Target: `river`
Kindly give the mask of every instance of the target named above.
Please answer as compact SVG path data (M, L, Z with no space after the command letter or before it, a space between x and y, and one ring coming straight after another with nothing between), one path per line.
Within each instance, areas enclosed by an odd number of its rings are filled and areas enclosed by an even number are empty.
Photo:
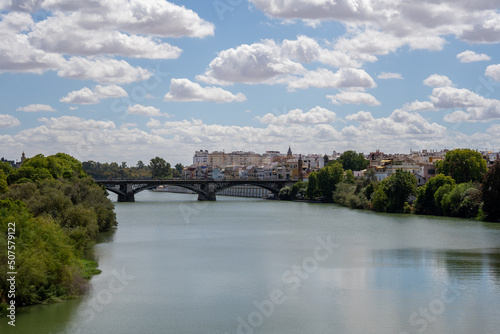
M0 325L0 333L104 333L108 334L167 333L179 334L190 333L274 333L278 334L357 333L409 334L418 333L498 333L500 329L500 226L467 220L407 215L391 215L350 209L330 204L296 203L219 196L217 202L196 202L196 195L148 192L137 194L135 203L115 203L119 225L116 230L102 235L94 250L102 273L91 279L91 290L84 297L56 304L36 306L18 310L15 329L6 326L5 318Z

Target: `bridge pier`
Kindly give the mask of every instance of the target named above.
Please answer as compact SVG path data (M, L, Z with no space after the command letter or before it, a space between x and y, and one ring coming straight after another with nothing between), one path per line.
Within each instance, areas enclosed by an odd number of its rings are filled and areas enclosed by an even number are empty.
M126 183L120 185L120 192L122 192L118 194L118 202L135 202L135 195L133 189L133 183Z
M135 195L132 193L129 193L125 194L118 194L118 202L135 202Z
M207 192L206 194L204 193L199 193L198 196L198 201L216 201L216 193L214 192Z

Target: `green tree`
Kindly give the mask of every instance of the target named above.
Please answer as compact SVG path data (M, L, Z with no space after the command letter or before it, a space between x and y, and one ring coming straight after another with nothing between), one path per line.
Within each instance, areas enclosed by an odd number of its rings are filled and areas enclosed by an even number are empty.
M469 182L482 182L483 178L487 171L487 165L485 160L484 160L479 152L469 149L456 149L446 153L444 160L436 162L436 173L441 173L445 175L450 176L455 180L457 184Z
M350 150L343 152L343 154L336 160L342 164L344 170L348 170L359 171L363 170L367 168L370 162L366 159L365 158L362 153L356 153L356 151Z
M7 178L2 169L0 169L0 194L6 193L8 191L8 187Z
M395 173L380 182L373 196L374 196L372 204L377 211L393 213L403 213L404 211L405 203L411 195L415 194L417 181L414 175L407 171L399 169Z
M292 199L296 199L297 195L299 194L303 197L306 191L307 184L305 183L301 180L300 180L294 184L291 189L291 195Z
M354 184L355 182L355 178L353 173L352 170L348 169L350 170L346 170L344 176L344 182L351 184Z
M164 179L171 178L172 176L172 172L171 168L170 163L167 163L164 159L159 157L154 157L156 158L151 159L149 166L151 170L152 176L155 179Z
M317 173L318 185L318 189L324 201L331 202L333 193L336 189L336 185L342 181L344 177L344 171L341 164L336 161L331 162Z
M290 187L286 186L282 188L281 188L278 195L279 199L284 200L290 201L294 199L292 196L292 192Z
M457 185L448 193L444 195L441 204L443 212L447 215L465 218L477 218L481 204L481 196L480 185L477 183L469 182L467 183L462 183Z
M139 160L137 163L136 167L139 169L144 169L145 167L144 162L143 164L142 160Z
M307 187L306 192L306 197L312 200L318 196L318 181L317 174L316 172L312 172L308 177Z
M498 221L500 218L500 160L497 160L485 176L484 180L481 187L481 195L483 203L484 203L482 209L486 220L491 221Z
M5 175L8 175L14 170L13 167L10 165L11 164L3 161L0 161L0 170L4 170L3 171Z
M450 185L451 189L455 187L455 180L450 176L446 176L443 174L439 174L429 180L425 185L418 188L417 198L414 204L414 210L416 214L441 215L442 213L441 205L436 203L435 195L439 188L445 185Z

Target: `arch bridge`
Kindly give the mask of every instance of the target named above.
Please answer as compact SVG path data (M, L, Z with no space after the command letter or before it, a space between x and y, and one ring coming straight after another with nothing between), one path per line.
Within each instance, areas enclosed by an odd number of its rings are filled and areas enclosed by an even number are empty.
M198 201L216 201L216 193L236 185L254 185L268 190L277 196L282 187L291 186L297 181L281 180L96 180L96 182L102 185L108 190L118 195L118 202L135 202L135 194L142 191L154 188L161 185L170 185L185 188L193 191L198 194Z

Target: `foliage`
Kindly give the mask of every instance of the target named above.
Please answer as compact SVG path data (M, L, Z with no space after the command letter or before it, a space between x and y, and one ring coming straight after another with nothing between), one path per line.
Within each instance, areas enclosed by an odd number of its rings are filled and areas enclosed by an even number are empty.
M395 174L393 174L379 183L376 190L373 195L372 200L372 204L375 210L381 212L400 213L404 212L405 203L409 197L415 193L417 180L414 175L407 171L403 171L402 169L398 169Z
M487 171L487 165L485 160L484 160L479 152L469 149L456 149L446 153L444 160L436 162L436 172L450 176L455 180L457 184L468 182L482 182L483 178Z
M108 163L101 163L92 161L82 162L83 167L87 173L95 179L133 179L137 180L146 179L151 179L151 172L149 168L141 161L138 162L136 167L127 167L122 162L122 165L118 165L116 162Z
M172 171L170 163L167 163L164 159L159 157L154 157L156 158L151 159L149 166L151 170L152 177L155 179L167 179L172 177Z
M347 200L347 199L350 195L354 195L355 191L355 186L349 183L345 182L342 182L337 185L336 189L333 193L333 201L336 203L346 206Z
M336 160L342 164L343 169L348 170L359 171L363 170L367 168L370 162L366 159L365 158L362 153L356 153L356 151L350 150L343 152L343 154Z
M500 160L497 160L485 176L481 189L481 194L484 204L482 208L486 220L491 221L498 221L500 218Z
M287 186L286 186L282 188L281 188L278 195L279 199L284 200L290 201L293 200L291 188Z
M344 171L341 164L336 161L335 162L331 162L317 173L317 177L318 181L317 189L319 192L320 196L322 196L324 201L331 202L333 193L336 189L336 185L342 181L344 177Z
M435 195L439 188L445 185L449 185L451 188L455 188L455 180L450 176L446 176L443 174L439 174L429 180L425 185L419 188L417 194L417 198L414 204L414 212L417 214L438 215L442 214L441 203L441 198L437 204ZM444 195L444 191L449 188L444 188L439 191L438 197L440 198Z
M355 182L355 178L353 173L352 170L348 169L350 170L346 170L344 174L344 182L351 184L354 184Z
M0 161L0 170L2 170L6 176L7 175L8 175L14 170L10 163L4 162L6 161Z
M448 193L444 195L441 201L442 210L444 214L455 217L470 218L477 218L481 204L481 193L479 184L470 182L459 184Z
M319 194L318 187L318 181L317 174L316 172L312 172L308 177L307 187L306 192L306 197L312 200L316 198Z
M295 198L296 200L297 196L304 197L306 192L307 187L307 183L303 182L304 181L300 180L294 184L291 189L291 195L294 200Z
M0 194L6 193L8 190L8 188L7 177L2 169L0 169Z
M105 190L94 182L90 177L68 180L64 179L54 180L43 180L37 183L30 182L12 185L4 197L23 201L34 216L48 215L56 221L71 238L78 250L83 251L85 245L95 238L98 232L110 229L117 224L112 202L107 198Z
M57 223L47 216L39 217L34 217L28 212L28 208L21 202L9 199L0 201L0 245L1 249L7 249L7 231L10 223L15 223L16 249L16 270L20 279L16 281L16 304L27 305L47 301L57 300L66 296L81 293L86 287L86 281L80 277L81 265L77 258L77 254L68 237ZM6 273L12 270L7 270L7 252L0 252L0 302L5 300L7 288Z
M13 171L9 174L7 179L9 184L26 182L22 179L28 179L34 182L36 182L47 179L55 179L64 178L69 179L75 177L84 177L87 175L84 170L80 162L76 159L64 153L58 153L58 154L46 157L40 154L25 160L19 169Z

